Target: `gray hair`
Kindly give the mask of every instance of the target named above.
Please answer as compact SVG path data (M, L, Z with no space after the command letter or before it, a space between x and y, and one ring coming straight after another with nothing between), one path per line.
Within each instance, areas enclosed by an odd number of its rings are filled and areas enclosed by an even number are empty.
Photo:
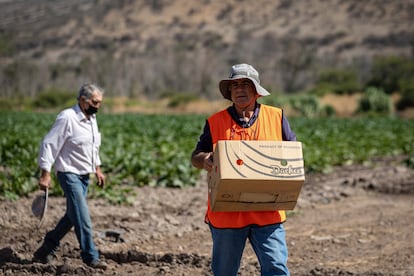
M88 99L90 99L95 91L96 91L101 94L105 93L104 92L104 90L102 88L95 84L89 83L85 83L87 84L83 84L80 89L79 92L77 99L79 100L82 96L84 96Z

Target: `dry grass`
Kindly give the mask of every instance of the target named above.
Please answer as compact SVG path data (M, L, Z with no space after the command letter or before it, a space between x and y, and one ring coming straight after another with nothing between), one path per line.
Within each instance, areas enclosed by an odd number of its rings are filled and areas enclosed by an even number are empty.
M327 94L320 99L322 105L329 105L333 107L336 111L337 116L342 117L348 117L352 116L355 112L357 108L358 102L362 94L344 95Z
M111 113L133 113L156 114L202 114L209 115L224 109L232 103L224 99L211 101L204 99L195 100L172 108L168 106L169 100L165 99L154 101L142 98L132 100L125 97L107 98L108 104L104 105L104 112ZM329 105L334 108L338 117L351 117L355 114L361 94L343 95L328 94L319 99L322 105ZM398 112L398 116L402 118L414 118L414 108L413 108ZM294 112L290 110L289 106L284 106L285 111L292 116L294 116ZM394 104L398 101L399 97L398 95L392 95L392 100Z
M231 103L225 100L218 100L210 101L203 99L192 101L186 104L182 104L176 107L168 107L169 100L165 99L153 101L141 98L138 100L132 100L125 97L119 97L115 98L107 98L108 103L103 111L110 113L134 113L157 114L212 114L225 108Z

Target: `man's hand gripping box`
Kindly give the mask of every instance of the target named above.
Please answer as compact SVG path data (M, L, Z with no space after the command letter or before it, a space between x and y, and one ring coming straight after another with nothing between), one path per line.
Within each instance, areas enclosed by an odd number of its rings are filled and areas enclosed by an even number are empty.
M208 184L211 209L215 211L258 211L281 210L293 210L295 206L305 179L305 174L302 147L302 143L295 141L244 141L224 140L217 142L213 157L213 169L208 176Z

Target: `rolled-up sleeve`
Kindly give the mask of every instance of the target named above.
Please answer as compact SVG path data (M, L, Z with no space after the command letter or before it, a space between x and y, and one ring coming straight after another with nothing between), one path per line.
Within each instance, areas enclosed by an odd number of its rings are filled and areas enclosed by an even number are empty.
M295 132L292 131L288 120L284 114L282 114L282 135L283 141L296 141L296 136Z
M206 120L203 131L204 132L200 135L199 140L194 151L195 152L209 152L213 151L213 147L210 129L208 121Z

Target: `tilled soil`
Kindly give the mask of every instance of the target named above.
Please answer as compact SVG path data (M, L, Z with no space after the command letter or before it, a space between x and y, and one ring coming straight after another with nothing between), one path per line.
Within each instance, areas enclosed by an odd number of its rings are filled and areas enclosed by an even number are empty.
M45 233L53 227L65 210L65 198L50 197L46 219L41 227L37 228L38 220L31 214L30 205L37 193L14 202L5 200L0 202L2 213L0 217L0 275L211 275L210 266L211 237L207 226L204 222L207 189L205 179L201 179L199 186L180 189L143 187L136 189L136 200L132 206L113 206L102 200L89 200L97 246L108 265L106 270L93 269L82 264L77 242L73 230L64 238L52 264L32 263L32 254L40 244ZM373 161L369 166L352 166L335 168L330 174L308 174L295 210L289 213L286 228L289 251L288 265L292 275L414 275L414 171L403 166L395 159ZM251 246L247 243L240 270L240 275L260 275L260 268Z

